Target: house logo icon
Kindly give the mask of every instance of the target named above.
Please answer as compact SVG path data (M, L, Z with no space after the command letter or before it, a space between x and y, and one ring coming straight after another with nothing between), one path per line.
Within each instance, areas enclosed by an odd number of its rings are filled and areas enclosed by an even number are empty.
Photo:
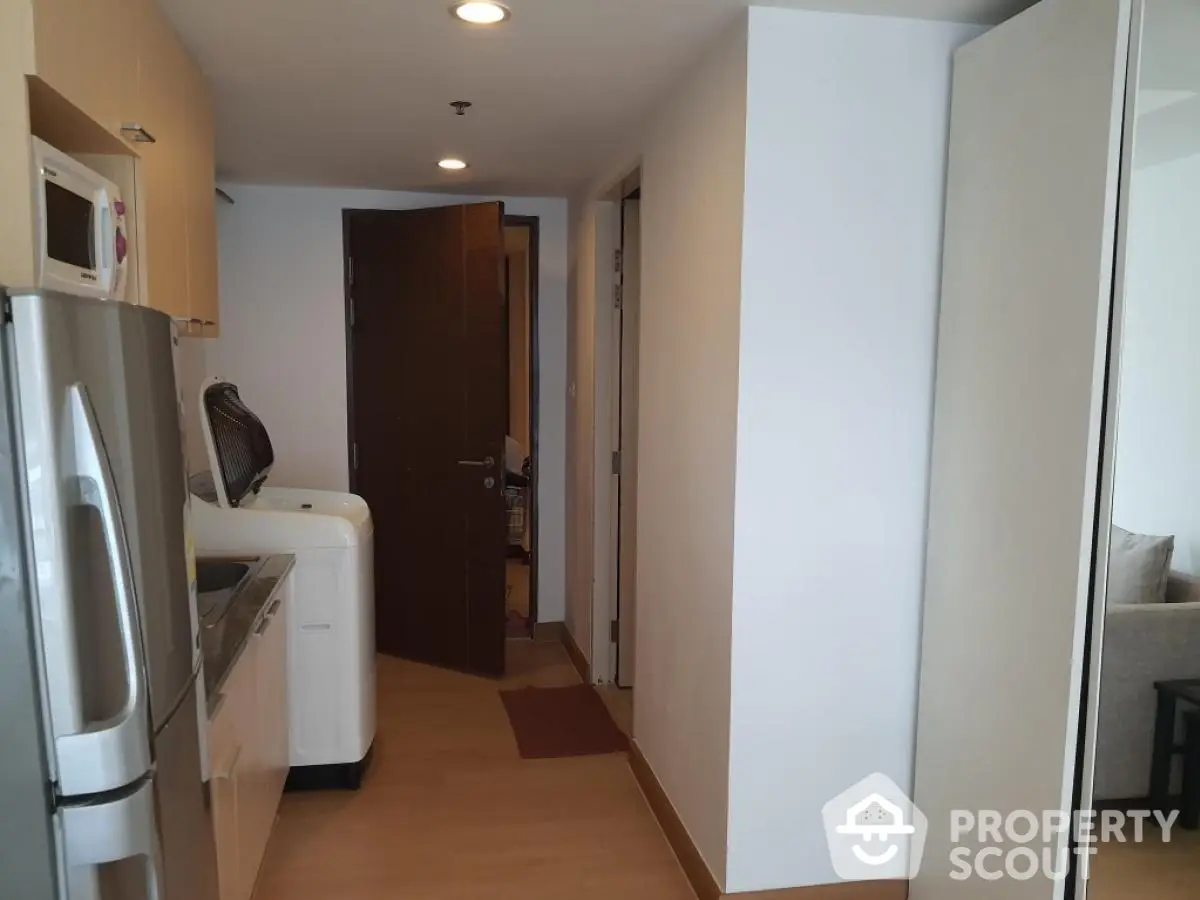
M900 788L886 776L876 772L825 804L823 815L832 864L838 877L847 881L910 879L919 872L927 830L927 820Z

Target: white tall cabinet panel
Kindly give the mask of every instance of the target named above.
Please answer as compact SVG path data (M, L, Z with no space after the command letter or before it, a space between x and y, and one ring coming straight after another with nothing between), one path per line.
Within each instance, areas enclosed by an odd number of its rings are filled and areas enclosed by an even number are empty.
M931 823L922 871L911 887L912 900L1052 900L1063 897L1067 884L1046 879L952 880L952 810L1070 810L1075 776L1100 478L1125 91L1134 0L1045 0L959 50L955 59L938 357L914 799ZM958 843L975 848L974 835Z

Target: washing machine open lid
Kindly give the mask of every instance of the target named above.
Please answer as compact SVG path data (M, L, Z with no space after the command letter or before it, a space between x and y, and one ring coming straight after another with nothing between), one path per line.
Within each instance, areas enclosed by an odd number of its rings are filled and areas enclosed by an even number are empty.
M236 384L219 378L209 378L200 388L200 420L210 466L216 504L222 508L236 508L258 493L265 482L274 462L274 453L268 432L262 422L242 401Z

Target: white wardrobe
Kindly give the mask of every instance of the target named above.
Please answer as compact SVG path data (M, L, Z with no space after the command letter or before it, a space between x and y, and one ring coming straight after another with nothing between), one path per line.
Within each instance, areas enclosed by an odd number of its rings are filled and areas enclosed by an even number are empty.
M960 49L955 59L938 354L914 800L931 822L922 871L911 885L911 900L1049 900L1086 896L1082 879L951 879L951 810L1068 810L1089 807L1112 488L1130 184L1140 104L1181 87L1146 82L1147 21L1163 22L1174 11L1193 31L1159 28L1159 35L1200 53L1200 0L1045 0ZM957 846L980 844L968 835ZM1050 849L1067 847L1065 834Z

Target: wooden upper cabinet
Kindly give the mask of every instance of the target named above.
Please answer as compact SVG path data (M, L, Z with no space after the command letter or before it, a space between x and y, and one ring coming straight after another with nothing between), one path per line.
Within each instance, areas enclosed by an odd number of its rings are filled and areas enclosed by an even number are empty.
M119 135L122 123L129 120L137 91L139 18L148 0L33 0L36 71L38 75L71 103L112 134Z
M111 150L65 144L58 148L73 155L128 151L137 156L132 202L137 233L137 301L189 322L188 333L215 336L219 317L212 95L201 71L154 0L29 0L33 13L33 55L19 64L32 64L32 73L70 104L77 119L100 126L89 131L90 145L96 136L117 135ZM134 142L121 131L125 124L141 126L155 141ZM35 123L47 131L65 131L53 128L52 111Z
M190 60L161 14L151 7L143 19L139 44L137 121L154 137L154 142L135 145L140 156L137 201L139 231L143 251L141 270L143 303L179 318L189 318L187 222L188 133L186 109Z
M213 114L210 91L201 71L193 63L186 83L187 103L185 176L188 246L188 280L190 317L206 323L205 336L215 336L215 327L219 321L218 266L215 196L215 160Z

